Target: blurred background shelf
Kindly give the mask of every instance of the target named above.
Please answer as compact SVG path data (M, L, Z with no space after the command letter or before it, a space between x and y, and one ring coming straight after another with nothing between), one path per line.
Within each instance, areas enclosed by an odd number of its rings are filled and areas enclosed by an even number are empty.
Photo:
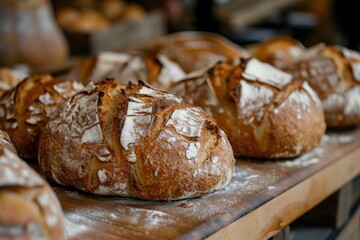
M227 1L216 9L216 15L224 26L231 30L234 30L247 27L257 23L261 21L275 12L295 5L295 4L304 0L270 0L272 1L264 0L242 0L239 1L233 0Z

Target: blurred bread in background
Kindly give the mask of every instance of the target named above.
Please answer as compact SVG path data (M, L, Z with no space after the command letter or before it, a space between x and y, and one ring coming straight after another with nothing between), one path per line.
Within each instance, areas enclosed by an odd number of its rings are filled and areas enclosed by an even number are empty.
M56 12L56 19L62 29L73 32L89 32L100 31L106 29L115 23L130 21L137 21L142 19L146 14L146 10L138 4L134 3L127 3L121 0L90 1L76 1L64 7L59 8Z

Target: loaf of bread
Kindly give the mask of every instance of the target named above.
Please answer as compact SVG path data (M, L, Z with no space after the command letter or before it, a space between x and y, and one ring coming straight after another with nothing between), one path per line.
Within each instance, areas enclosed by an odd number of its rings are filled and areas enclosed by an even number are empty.
M0 97L5 91L9 90L14 87L21 81L26 77L26 75L20 72L15 71L10 69L4 68L0 68Z
M304 46L298 41L292 38L284 36L277 36L266 40L257 44L252 45L247 48L248 52L254 57L263 62L268 63L278 68L281 68L288 64L289 61L293 61L298 58L302 56L306 50Z
M20 157L29 160L37 158L38 147L38 143L41 131L49 119L65 101L78 91L82 89L82 85L77 83L59 78L54 78L48 75L35 75L27 78L21 82L14 88L5 92L0 98L0 128L6 131L9 135L17 150Z
M86 84L90 81L96 83L107 78L112 78L121 83L126 84L129 82L137 83L138 80L143 80L155 87L160 88L165 90L170 88L172 85L185 77L184 71L175 63L171 61L166 57L161 55L152 56L148 55L144 56L138 55L134 55L112 52L102 52L96 56L82 61L79 67L75 68L71 76L73 78L80 82Z
M360 55L359 53L340 46L320 44L309 49L300 59L285 66L284 70L291 73L295 76L306 80L319 96L322 101L325 112L326 123L330 127L348 127L355 126L360 124Z
M178 33L170 35L159 40L151 49L152 54L165 56L177 64L187 73L192 73L190 72L205 70L220 60L233 59L241 56L246 57L250 55L243 49L217 34L189 32L185 32L183 33Z
M210 193L222 188L228 184L233 174L235 161L231 147L224 132L218 127L212 118L199 108L183 102L182 98L165 92L154 89L144 83L124 85L108 79L95 85L91 83L81 92L73 96L49 121L41 135L39 149L39 165L48 178L62 185L72 186L88 192L103 195L116 195L155 200L168 200L195 197Z
M54 193L46 182L29 166L18 157L6 133L0 131L0 239L56 239L60 240L66 238L64 222L64 218L60 204Z
M226 133L236 156L240 156L264 158L279 158L294 157L313 149L320 141L325 131L325 125L323 109L320 100L306 82L300 79L293 79L291 75L275 68L268 64L263 63L254 58L246 59L241 58L239 62L228 61L218 63L206 73L200 76L187 79L175 85L171 91L181 96L187 101L202 108L214 117L220 126Z

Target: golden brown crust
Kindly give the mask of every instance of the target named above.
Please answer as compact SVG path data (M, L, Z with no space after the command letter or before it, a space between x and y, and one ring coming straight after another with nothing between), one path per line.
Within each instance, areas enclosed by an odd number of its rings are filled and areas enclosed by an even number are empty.
M125 84L129 82L135 83L139 80L145 81L155 87L166 90L170 88L170 86L185 77L185 73L178 65L162 55L134 55L112 52L102 52L96 56L82 61L79 66L74 69L72 75L78 81L86 84L90 81L94 83L97 83L107 78L115 79L118 82Z
M153 54L159 55L163 55L179 65L187 74L198 70L202 70L206 69L215 63L221 60L232 59L240 57L246 57L250 55L243 49L220 36L215 34L192 32L185 32L183 33L178 33L162 38L152 49Z
M247 49L251 55L259 60L270 64L276 67L281 68L285 66L289 61L293 61L298 58L302 56L305 51L305 47L298 41L292 38L285 36L276 36L247 48Z
M20 156L25 159L36 159L38 144L40 133L47 121L67 99L81 89L83 86L73 82L58 78L53 78L48 75L36 75L27 78L12 89L4 93L0 98L0 127L8 133Z
M4 68L0 68L0 97L5 91L9 90L14 87L21 81L26 77L26 75L16 71L10 69Z
M240 156L267 158L295 157L312 149L320 142L325 130L324 115L320 101L311 88L303 80L293 80L292 76L274 68L255 59L240 59L240 63L235 63L231 61L218 63L204 75L178 83L172 90L192 103L203 108L215 118L220 126L226 133L233 148L235 155Z
M0 238L5 239L65 239L66 235L64 223L64 219L60 204L54 193L46 182L29 166L25 163L13 152L9 150L6 146L0 145Z
M322 101L324 108L327 125L331 127L346 127L360 125L360 53L338 46L321 44L309 49L307 53L302 58L285 66L283 70L290 72L296 76L305 79L316 92Z
M74 186L80 189L96 194L129 196L145 199L162 200L179 199L200 196L217 190L225 186L231 179L234 169L234 157L229 143L225 135L208 115L201 109L182 102L182 99L171 94L154 89L142 83L125 85L111 81L103 81L96 85L89 84L84 91L74 96L51 119L41 135L39 153L39 161L41 168L50 179L64 185Z
M188 32L189 33L174 34L161 39L148 48L140 55L131 55L122 53L110 52L103 52L92 58L84 60L73 71L72 75L74 79L85 84L91 81L95 83L107 78L112 78L121 83L126 84L129 82L137 83L138 80L142 80L159 89L168 90L175 84L186 77L186 73L197 71L205 71L210 66L220 60L231 59L249 55L245 50L217 35L211 34Z

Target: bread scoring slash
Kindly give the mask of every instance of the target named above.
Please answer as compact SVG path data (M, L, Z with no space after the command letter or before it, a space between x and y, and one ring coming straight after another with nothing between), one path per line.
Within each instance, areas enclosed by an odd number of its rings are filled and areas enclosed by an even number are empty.
M201 196L220 189L228 184L233 174L235 161L231 147L224 132L220 129L212 118L199 108L184 102L181 98L169 93L157 90L141 82L137 84L130 83L126 85L108 79L95 85L91 83L81 92L73 96L49 121L40 138L39 161L41 168L50 179L64 185L73 186L88 192L103 195L113 195L126 196L154 200L167 200L180 199Z

